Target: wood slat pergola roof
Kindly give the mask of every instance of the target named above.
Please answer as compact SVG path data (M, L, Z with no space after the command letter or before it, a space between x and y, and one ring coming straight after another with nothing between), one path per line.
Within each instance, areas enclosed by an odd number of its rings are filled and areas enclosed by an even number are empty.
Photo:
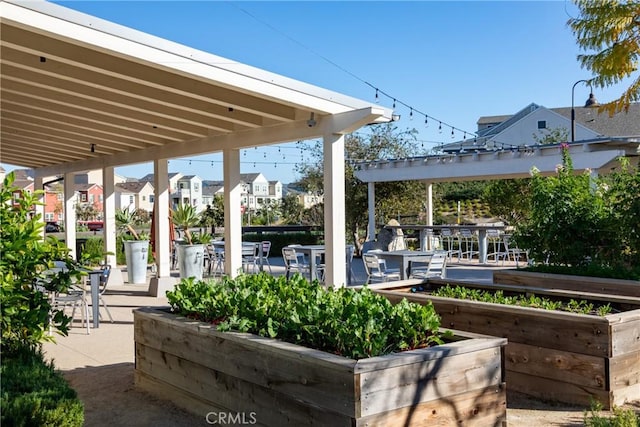
M168 158L216 152L228 148L242 148L323 136L322 123L331 115L359 111L362 118L349 128L359 127L369 122L388 121L392 111L376 105L258 69L121 26L47 2L23 2L7 0L0 2L1 69L0 92L0 155L2 162L35 169L42 176L150 161L157 158ZM311 128L307 123L312 113L317 124Z

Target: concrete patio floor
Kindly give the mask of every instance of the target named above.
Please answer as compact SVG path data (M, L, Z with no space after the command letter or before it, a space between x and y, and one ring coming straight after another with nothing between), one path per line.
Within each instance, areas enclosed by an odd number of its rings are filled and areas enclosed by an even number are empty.
M85 405L85 426L101 426L105 425L179 427L206 425L205 414L199 416L188 413L176 407L170 402L157 399L135 388L133 382L135 355L134 344L133 309L144 306L157 307L168 306L166 297L152 297L148 295L148 284L138 285L125 284L109 287L104 297L115 320L111 324L104 313L99 329L91 329L89 336L77 321L67 337L57 337L57 343L45 343L44 348L47 358L53 360L56 368L62 371ZM509 392L508 403L508 420L510 426L581 426L584 408L546 404ZM448 276L453 279L473 279L479 281L490 281L494 270L500 268L513 268L513 265L497 266L493 264L480 266L476 263L457 263L453 261L448 270ZM355 259L354 268L358 283L362 283L366 277L360 259ZM283 261L274 257L269 259L275 274L284 274Z

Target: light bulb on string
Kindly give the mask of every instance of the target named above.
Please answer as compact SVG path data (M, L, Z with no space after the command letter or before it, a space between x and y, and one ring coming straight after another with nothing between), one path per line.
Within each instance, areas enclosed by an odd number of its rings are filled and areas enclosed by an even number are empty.
M410 108L410 112L409 117L410 120L413 120L413 108Z
M192 164L192 162L190 159L189 161L189 166L193 165Z
M451 131L451 138L453 139L455 136L454 132L454 128L452 126Z
M428 125L428 116L425 115L425 119L424 121L425 127L428 127L429 123Z
M396 105L396 100L394 97L393 101L393 105L392 107L395 111Z
M439 122L439 126L438 129L439 133L442 133L442 124L443 123Z
M375 102L378 103L379 101L379 91L376 87L375 96Z

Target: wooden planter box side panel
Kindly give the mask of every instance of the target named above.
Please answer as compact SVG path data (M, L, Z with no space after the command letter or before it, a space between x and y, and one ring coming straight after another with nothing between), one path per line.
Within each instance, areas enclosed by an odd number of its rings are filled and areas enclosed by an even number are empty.
M507 403L505 382L497 386L492 386L482 389L473 390L450 397L444 400L429 401L408 407L367 416L357 420L356 427L377 427L400 426L423 427L462 425L468 427L480 427L506 425L506 413Z
M137 361L136 370L156 380L155 387L163 387L168 395L172 389L176 395L184 393L193 396L205 396L209 402L214 402L204 414L211 411L220 410L224 412L248 414L254 412L258 421L262 424L288 426L315 425L350 426L352 417L305 404L280 393L229 375L212 370L201 365L142 345L136 345Z
M525 287L529 286L534 287L556 288L587 292L640 297L640 283L639 281L567 275L544 273L530 272L514 270L506 270L502 271L494 271L493 276L493 282L501 284L511 284Z
M376 371L360 375L360 386L362 398L360 416L365 416L398 408L408 407L415 404L439 399L442 396L454 396L465 392L470 389L483 388L491 386L497 386L503 382L501 348L492 348L472 353L456 355L435 360L392 368L381 371Z
M598 357L529 345L509 341L505 354L505 365L510 377L512 372L519 372L561 382L573 383L582 386L606 390L607 384L607 373L606 358Z
M510 341L551 348L555 348L566 351L605 357L609 355L608 321L604 318L520 307L436 297L432 297L425 294L416 294L379 290L374 291L396 303L405 298L410 301L421 303L427 300L432 302L437 312L441 317L441 323L443 327L502 337L508 337Z
M639 319L640 310L633 310L635 311L620 314L615 317L622 321L612 323L611 327L612 331L612 355L615 356L630 353L640 352L640 317Z
M171 315L158 323L156 313L152 313L151 317L138 315L136 321L135 341L181 358L193 361L209 368L315 404L348 415L353 415L359 403L354 401L353 396L356 385L354 380L353 369L355 361L344 363L345 359L339 356L329 357L338 361L334 366L323 362L331 355L298 346L284 346L296 348L296 352L285 352L267 344L274 344L274 340L261 340L253 341L245 338L250 334L240 334L213 332L206 327L195 330L191 328L186 331L182 330L181 323L167 321ZM265 344L261 348L260 357L256 357L256 345ZM269 350L273 350L277 358L270 357ZM318 353L322 354L322 359L314 359Z
M604 407L610 407L610 392L605 390L557 381L550 379L519 372L509 371L507 375L507 382L509 389L542 399L552 401L566 402L586 407L590 406L592 398L602 402Z

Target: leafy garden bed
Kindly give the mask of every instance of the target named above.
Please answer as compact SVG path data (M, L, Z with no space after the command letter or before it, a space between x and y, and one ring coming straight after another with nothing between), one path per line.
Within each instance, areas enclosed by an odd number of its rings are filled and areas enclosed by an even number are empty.
M439 329L439 319L431 306L404 302L395 305L368 290L358 291L351 289L326 290L317 284L310 284L297 275L290 281L265 275L250 275L209 283L184 279L168 297L174 311L147 308L134 310L136 354L135 382L138 387L170 400L197 414L222 413L243 417L260 425L285 426L289 425L376 426L410 425L422 419L441 425L500 425L506 422L506 392L503 379L503 351L506 339L462 332L442 333Z
M559 284L548 281L546 287L523 287L512 285L459 282L455 283L449 280L430 279L424 283L418 280L395 284L372 285L373 290L393 302L406 298L414 302L432 304L441 317L443 326L471 332L504 337L508 339L505 357L506 376L510 389L540 398L588 406L593 398L608 408L640 398L640 298L615 293L615 286L605 286L608 292L604 293L565 289ZM525 301L537 307L504 304L504 302ZM569 311L558 311L556 305L562 305ZM480 300L461 299L459 297L478 297ZM455 290L455 284L467 288ZM512 295L519 291L522 295L518 298ZM436 296L435 292L442 292L444 296ZM425 292L418 292L421 286Z
M174 290L166 294L174 312L198 320L215 324L219 331L249 332L261 336L278 339L355 359L370 357L443 343L439 330L441 320L431 305L409 304L406 300L394 306L385 298L375 294L369 289L358 290L343 288L328 292L316 283L311 284L298 274L288 281L283 277L277 279L264 273L259 275L246 275L231 279L225 276L218 281L207 282L187 279L178 284Z

